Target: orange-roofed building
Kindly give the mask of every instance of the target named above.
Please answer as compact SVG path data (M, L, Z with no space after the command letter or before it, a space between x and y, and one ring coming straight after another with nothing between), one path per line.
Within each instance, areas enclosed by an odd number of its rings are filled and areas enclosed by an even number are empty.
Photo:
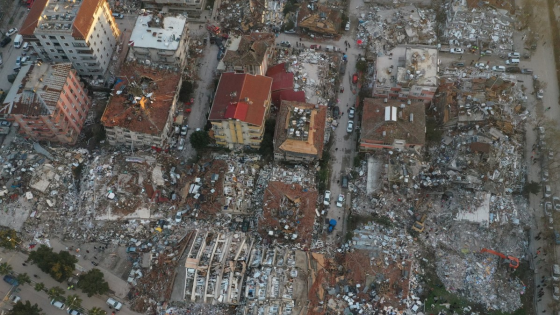
M231 148L242 146L248 146L254 148L259 148L264 134L265 121L268 116L270 111L272 78L259 75L255 75L235 73L225 73L221 76L209 117L212 127L215 139L217 144Z
M102 117L101 121L105 128L108 142L112 145L143 146L151 146L161 148L168 148L169 140L173 133L172 126L182 79L180 73L166 70L155 70L150 67L131 62L123 65L119 74L110 99Z
M19 32L41 58L55 62L71 62L79 75L95 76L104 74L108 68L120 34L117 24L113 16L108 2L104 0L83 0L71 1L37 0L33 4Z

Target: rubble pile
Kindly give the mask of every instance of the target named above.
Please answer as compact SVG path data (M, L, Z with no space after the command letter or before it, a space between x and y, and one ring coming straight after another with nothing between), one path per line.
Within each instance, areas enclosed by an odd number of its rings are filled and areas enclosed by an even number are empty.
M251 2L234 0L222 1L216 18L220 23L224 30L231 35L240 35L259 28L261 25L262 17L257 19L263 8L260 10L251 10Z
M401 6L397 8L393 7L376 6L368 7L363 9L360 14L359 19L358 31L356 40L360 40L363 46L369 46L368 50L377 54L385 54L399 44L418 44L433 45L437 42L436 25L436 12L431 9L420 9L413 5Z

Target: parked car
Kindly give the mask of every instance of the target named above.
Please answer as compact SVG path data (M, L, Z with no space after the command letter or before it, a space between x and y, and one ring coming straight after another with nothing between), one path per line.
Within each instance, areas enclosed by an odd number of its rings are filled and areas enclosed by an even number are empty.
M10 29L6 32L6 36L10 36L16 33L19 30L16 28L12 28Z
M293 30L288 30L284 31L284 33L289 34L295 34L296 32L296 31L292 29Z
M353 107L352 106L349 110L348 117L351 119L353 119L355 115L355 108Z
M532 74L533 72L533 70L532 69L524 68L525 69L521 69L521 73L524 74Z
M547 198L551 197L551 187L549 185L545 185L544 188L544 197Z
M552 203L550 202L545 202L544 207L544 211L546 215L550 217L552 214Z
M175 219L176 223L180 223L182 220L182 212L180 211L176 213Z
M17 280L14 276L10 275L5 275L3 278L3 280L13 286L17 286L19 284Z
M76 310L68 309L67 313L71 315L82 315L82 313Z
M554 233L555 239L555 243L556 245L560 245L560 233L555 231ZM554 279L557 280L559 279Z
M310 49L312 49L316 50L321 49L321 46L320 45L312 44L314 45L310 45Z
M65 305L65 304L59 301L57 301L54 299L52 300L51 300L50 304L60 309L64 309Z
M478 62L480 63L476 63L475 66L476 68L481 69L488 69L489 67L486 63L482 62Z
M492 69L493 71L500 72L505 72L506 68L505 70L505 66L493 66Z
M345 26L345 30L348 31L350 30L350 21L348 21Z
M15 295L11 295L9 299L10 299L11 303L15 304L22 299L20 298L22 297Z
M463 54L464 52L465 51L461 48L451 48L450 51L450 53L457 54Z
M118 311L119 310L121 309L123 305L119 302L116 300L112 298L109 298L106 302L107 306L108 304L110 308L113 308Z
M344 194L339 194L339 195L336 202L336 206L338 207L342 207L344 203L345 199L345 198Z
M465 65L465 63L463 62L453 62L453 66L458 67L464 67Z
M348 133L352 133L353 129L354 122L352 121L348 121L347 130Z
M334 106L333 109L333 116L336 120L338 118L340 114L340 110L338 106Z
M0 65L4 64L3 63L2 57L2 53L0 53Z
M0 43L0 47L4 47L10 43L11 42L11 38L9 37L7 37L3 39Z
M352 83L355 84L358 82L358 75L356 72L354 75L353 73L352 79Z
M325 190L324 201L324 205L328 206L329 204L330 206L330 199L331 193L328 189L326 192Z
M515 58L519 59L520 57L520 53L516 52L511 52L513 53L508 53L507 57L510 58Z
M558 286L554 286L553 289L553 299L557 301L560 300L560 288Z
M543 89L540 89L537 93L537 99L543 99L544 95L544 93Z
M187 135L188 125L184 125L186 126L182 126L181 129L181 136L185 136Z
M291 46L290 42L286 41L282 41L280 44L280 46L285 47L291 47Z
M348 188L348 177L347 175L343 175L341 179L341 187L344 188Z
M18 56L16 60L16 67L21 67L21 61L22 57L20 56Z
M556 196L555 195L552 199L553 205L555 211L560 211L560 198Z
M542 173L542 180L543 182L547 182L549 177L549 174L548 170L543 170Z

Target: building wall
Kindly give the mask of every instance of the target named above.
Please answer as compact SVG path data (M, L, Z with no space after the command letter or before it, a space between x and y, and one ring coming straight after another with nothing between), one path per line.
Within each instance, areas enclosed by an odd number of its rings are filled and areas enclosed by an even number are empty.
M201 11L206 8L206 0L143 0L143 2L151 4L162 5L173 5L173 10L192 10Z
M120 34L117 24L112 16L107 1L100 5L94 14L94 22L87 35L86 39L72 37L72 29L68 30L41 29L37 27L34 34L39 41L30 43L35 50L43 58L48 58L53 61L58 62L71 62L80 75L101 75L105 73L110 63L111 58Z
M189 39L189 33L188 22L181 36L181 40L176 51L170 50L162 50L155 48L139 47L140 42L129 48L129 53L134 58L141 61L150 60L151 63L167 65L178 65L181 69L185 67L188 55Z
M39 141L52 141L71 144L76 142L87 117L87 113L91 107L92 102L87 95L87 92L81 84L75 70L71 70L56 105L56 111L51 115L29 116L19 114L10 116L9 118L20 125L20 133Z

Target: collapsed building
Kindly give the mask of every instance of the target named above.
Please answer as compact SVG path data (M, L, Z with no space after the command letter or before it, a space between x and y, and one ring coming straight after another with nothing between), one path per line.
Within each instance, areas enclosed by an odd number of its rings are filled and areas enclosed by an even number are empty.
M245 73L264 76L269 66L275 58L275 36L271 33L252 33L249 35L240 36L232 39L224 56L217 66L218 72L228 72Z

